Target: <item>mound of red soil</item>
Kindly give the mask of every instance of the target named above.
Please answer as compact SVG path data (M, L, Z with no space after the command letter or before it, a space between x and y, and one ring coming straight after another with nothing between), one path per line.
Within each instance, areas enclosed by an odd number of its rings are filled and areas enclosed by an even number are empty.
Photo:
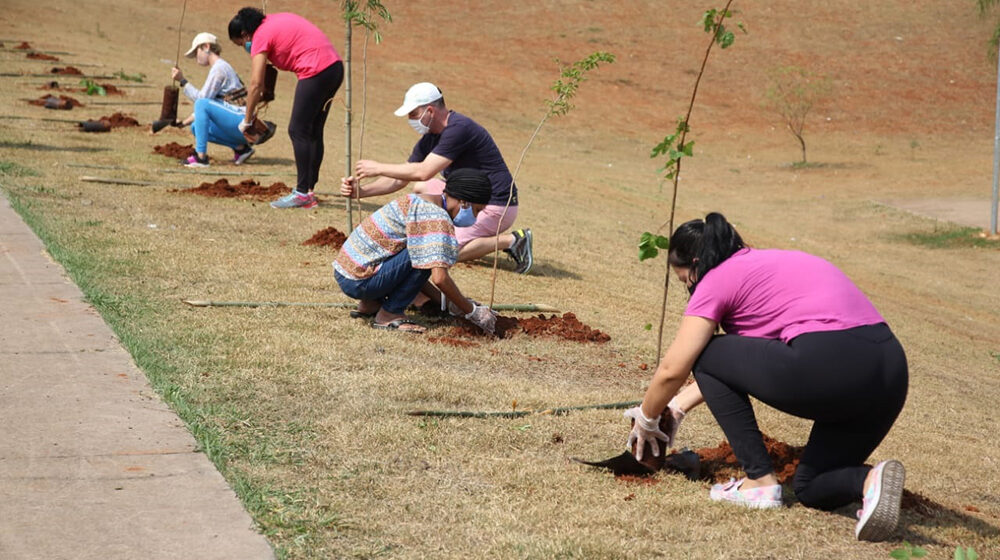
M524 319L520 319L498 315L495 330L495 336L502 339L511 337L515 333L520 332L533 337L556 337L577 342L590 342L603 343L611 340L609 336L580 322L573 313L567 312L561 316L553 315L547 318L544 314ZM459 324L451 330L451 337L478 337L491 336L466 320L459 320Z
M153 153L179 159L185 159L194 154L195 150L193 145L181 145L175 142L170 142L169 144L154 146Z
M560 317L553 315L547 319L542 313L536 317L527 318L519 321L519 327L526 334L530 336L557 336L571 341L604 343L610 340L609 336L580 322L573 313L567 312Z
M32 49L31 45L27 42L22 42L21 44L13 48L18 49L25 50Z
M170 191L219 198L228 198L247 197L262 200L267 200L290 193L291 189L281 182L275 183L268 187L264 187L252 179L248 179L234 185L230 184L227 179L223 178L213 183L203 183L197 187L186 189L174 189Z
M65 67L55 67L49 72L53 74L70 75L83 75L83 72L76 68L71 66Z
M348 237L334 227L328 227L318 231L309 239L303 242L302 245L307 246L329 246L339 250Z
M701 461L701 477L714 482L725 482L732 478L739 478L743 476L740 465L729 443L725 441L715 448L703 448L695 450ZM803 448L789 445L764 435L764 443L773 462L776 476L781 484L790 483L798 463Z
M729 443L725 441L715 448L703 448L695 450L701 460L701 477L712 482L725 482L732 478L740 478L744 475ZM773 462L776 476L781 484L786 485L791 483L802 452L803 447L788 444L763 435L765 446ZM904 489L901 504L902 509L909 510L926 517L932 517L948 510L945 507L918 493Z
M139 126L139 122L136 119L119 112L117 112L109 116L102 117L98 120L108 121L112 128L127 127L135 127Z
M113 95L124 95L125 93L123 90L109 83L99 85L104 88L106 94Z
M50 94L40 97L40 98L28 101L29 104L56 109L71 109L74 107L81 107L84 105L77 100L69 96L63 95L55 96Z
M44 90L61 90L59 83L56 81L51 81L41 86L39 89Z
M59 61L59 58L51 55L35 52L26 54L27 59L45 60L54 61Z

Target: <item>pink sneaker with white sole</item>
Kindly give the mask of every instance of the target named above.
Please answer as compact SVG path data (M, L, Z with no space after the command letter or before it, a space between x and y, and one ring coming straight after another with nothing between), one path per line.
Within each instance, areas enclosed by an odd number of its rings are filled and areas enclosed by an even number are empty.
M899 519L901 501L905 479L905 469L898 460L889 460L878 463L870 472L867 479L871 481L863 499L863 508L856 513L859 519L855 529L856 539L873 542L887 540L895 530Z
M713 485L710 492L710 498L714 501L721 501L758 509L778 508L782 506L782 487L778 485L763 486L745 490L740 489L747 479L743 478L738 481L731 478L729 482Z

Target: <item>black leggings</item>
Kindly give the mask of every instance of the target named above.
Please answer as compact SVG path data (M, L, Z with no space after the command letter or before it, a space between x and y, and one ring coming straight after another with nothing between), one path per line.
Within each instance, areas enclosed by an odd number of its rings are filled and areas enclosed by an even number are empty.
M324 156L324 147L323 132L331 104L329 103L341 85L343 78L343 63L339 60L316 75L298 82L295 91L293 105L288 127L288 134L291 140L297 169L297 180L296 191L306 193L311 192L318 181L320 167Z
M694 375L709 408L725 434L748 477L755 479L771 473L773 469L748 396L795 416L815 420L793 481L793 488L802 505L822 509L833 509L861 499L863 482L870 468L863 463L885 437L902 408L907 394L908 370L904 351L887 325L880 324L837 331L802 334L786 344L779 340L723 335L713 337L695 364Z

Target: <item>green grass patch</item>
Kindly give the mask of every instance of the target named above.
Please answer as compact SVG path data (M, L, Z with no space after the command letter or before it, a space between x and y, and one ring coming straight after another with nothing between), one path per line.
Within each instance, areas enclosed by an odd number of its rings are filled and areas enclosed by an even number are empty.
M21 165L15 162L0 160L0 176L9 177L19 177L40 176L40 173L36 170Z
M963 248L977 248L1000 249L1000 242L988 238L982 235L982 230L970 227L957 227L940 230L936 230L929 232L917 232L900 235L901 239L912 244L938 249Z

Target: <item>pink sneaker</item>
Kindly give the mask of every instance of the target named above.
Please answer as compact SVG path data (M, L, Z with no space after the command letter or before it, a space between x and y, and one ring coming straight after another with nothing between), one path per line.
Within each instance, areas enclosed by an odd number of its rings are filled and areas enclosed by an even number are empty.
M898 460L889 460L878 463L870 472L867 480L872 480L863 498L863 508L856 513L859 519L855 529L856 539L866 541L883 541L890 537L898 523L902 495L905 479L905 469Z
M710 492L710 498L714 501L721 501L758 509L778 508L782 506L782 489L780 485L763 486L746 490L739 489L747 479L743 478L738 481L731 478L729 482L713 485Z

